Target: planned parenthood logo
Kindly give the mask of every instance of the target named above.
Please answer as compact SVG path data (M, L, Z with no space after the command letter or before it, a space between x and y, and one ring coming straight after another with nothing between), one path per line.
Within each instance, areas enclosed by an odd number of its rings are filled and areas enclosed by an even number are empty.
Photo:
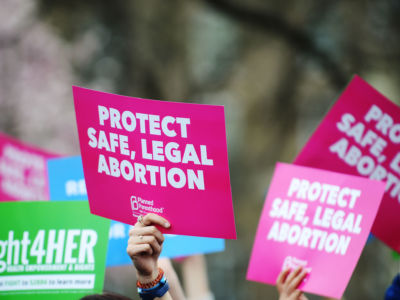
M131 204L132 214L135 217L139 217L140 215L144 215L149 213L153 213L160 214L164 213L164 207L155 207L154 204L154 200L147 200L137 196L131 196L130 199Z

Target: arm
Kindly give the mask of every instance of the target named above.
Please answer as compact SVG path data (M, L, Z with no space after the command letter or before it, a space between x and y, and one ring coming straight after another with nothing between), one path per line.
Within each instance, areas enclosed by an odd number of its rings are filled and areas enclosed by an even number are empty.
M178 277L174 269L170 259L166 258L161 258L158 260L158 264L165 272L166 276L167 276L170 288L169 292L173 300L184 300L186 299L181 285Z
M307 300L307 297L303 293L303 292L297 289L299 285L307 275L307 271L299 267L292 271L289 269L284 270L280 273L278 277L276 286L280 295L279 300Z
M155 225L161 226L165 228L170 228L170 225L168 221L160 216L153 214L148 214L135 224L135 226L129 232L130 237L128 241L128 245L127 250L128 254L131 258L136 269L138 281L138 285L142 286L142 294L140 293L142 299L145 298L144 294L154 293L149 290L153 287L165 293L158 299L169 300L173 300L168 290L166 291L168 283L164 283L164 277L161 278L157 261L162 249L162 244L165 238ZM147 299L155 299L151 297Z
M206 261L204 255L193 255L185 258L182 264L182 270L184 282L185 290L187 294L188 300L208 300L215 299L209 287L207 269Z

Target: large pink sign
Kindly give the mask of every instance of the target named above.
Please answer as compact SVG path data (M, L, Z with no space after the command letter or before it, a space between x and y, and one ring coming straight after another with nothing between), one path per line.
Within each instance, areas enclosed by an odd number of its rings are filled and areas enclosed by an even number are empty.
M38 200L49 200L49 195L48 188L47 167L46 160L57 156L25 144L19 141L0 133L0 201Z
M299 288L304 291L334 298L341 298L357 262L367 238L383 195L385 186L383 182L370 180L360 177L293 165L278 163L276 167L261 216L251 257L248 271L247 279L274 285L279 274L283 269L303 266L309 273Z
M167 232L178 234L232 239L236 237L229 173L224 113L224 106L216 106L149 100L110 94L77 87L73 87L75 106L84 172L91 212L95 214L129 224L134 224L138 216L153 212L169 219L173 227Z
M400 232L400 108L379 93L367 83L359 77L355 76L311 137L296 159L295 164L314 167L367 177L372 179L381 180L387 182L385 195L372 228L372 233L389 246L400 252L400 236L392 233Z

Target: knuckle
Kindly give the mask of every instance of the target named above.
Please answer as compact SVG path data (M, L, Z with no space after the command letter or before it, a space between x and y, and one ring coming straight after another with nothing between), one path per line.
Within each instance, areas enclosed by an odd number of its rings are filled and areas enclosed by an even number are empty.
M153 214L151 213L146 214L143 218L143 220L147 220L146 221L152 218L153 216Z

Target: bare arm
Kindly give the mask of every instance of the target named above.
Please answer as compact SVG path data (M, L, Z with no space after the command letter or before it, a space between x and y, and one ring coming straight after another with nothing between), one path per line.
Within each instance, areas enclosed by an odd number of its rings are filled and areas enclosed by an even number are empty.
M170 228L169 222L165 219L155 214L148 214L139 220L129 232L130 237L128 241L127 252L131 259L136 269L139 288L142 294L155 293L154 289L163 294L157 298L167 300L173 300L168 290L168 283L165 282L165 276L162 276L162 272L159 268L158 263L158 259L162 249L162 244L164 240L164 236L158 229L156 225L166 228Z
M173 300L184 300L186 299L181 285L178 277L174 269L170 260L170 259L165 258L161 258L158 260L158 264L165 272L166 276L167 276L170 288L169 292Z
M209 287L206 261L204 255L196 255L185 258L182 264L183 279L184 285L188 300L198 300L215 299Z

